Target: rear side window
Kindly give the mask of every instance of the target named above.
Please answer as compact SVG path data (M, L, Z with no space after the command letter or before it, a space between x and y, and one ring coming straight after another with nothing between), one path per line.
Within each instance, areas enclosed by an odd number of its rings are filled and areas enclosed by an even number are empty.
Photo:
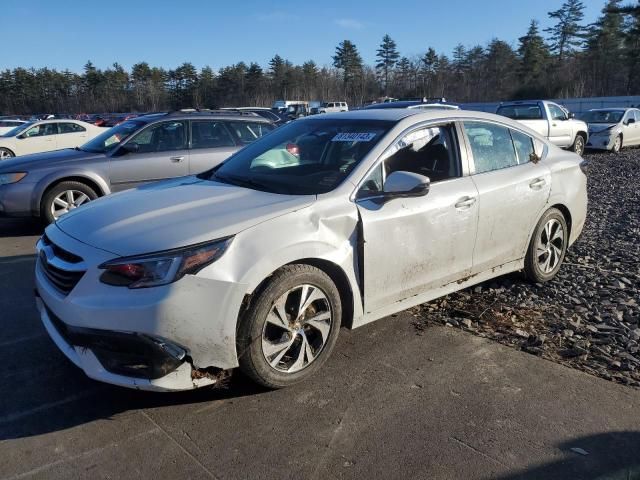
M533 139L529 136L525 134L515 130L511 130L511 133L518 159L518 164L523 164L529 162L533 153L535 152L534 147Z
M232 147L236 145L230 133L223 122L219 121L194 121L192 124L192 149L214 148L225 147Z
M242 122L229 122L229 126L243 144L252 142L273 130L274 127L270 124L264 123Z
M518 165L518 160L509 129L499 125L483 122L464 122L464 129L469 139L474 161L476 174L507 168L513 166Z
M518 105L503 106L499 107L496 113L499 115L505 116L512 119L519 120L532 120L543 119L542 111L538 105L534 104L524 104Z
M80 125L73 123L59 123L59 132L60 134L71 133L77 133L86 131L86 129Z

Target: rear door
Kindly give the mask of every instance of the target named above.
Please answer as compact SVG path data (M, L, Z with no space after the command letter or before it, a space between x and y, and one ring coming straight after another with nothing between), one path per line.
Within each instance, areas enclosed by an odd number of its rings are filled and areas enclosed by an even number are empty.
M567 147L572 145L574 140L572 123L569 120L568 114L559 106L553 103L548 103L549 123L550 121L549 132L549 140L556 145L563 147Z
M478 191L479 214L476 241L474 249L472 275L522 258L529 241L529 236L540 212L544 207L549 197L551 180L550 169L541 162L531 162L531 153L535 151L533 138L519 131L491 122L481 121L468 121L463 123L472 161L472 179Z
M221 120L209 119L191 120L191 144L189 170L189 174L197 174L207 170L219 164L239 149L239 146L225 122Z
M85 127L84 127L79 124L71 122L60 122L58 125L59 132L57 140L58 149L67 148L72 148L85 144L88 138L88 133Z
M137 145L137 151L128 151L120 147L111 159L109 167L112 190L117 191L128 189L148 182L189 175L188 121L175 120L154 123L138 133L127 142L128 146Z
M57 149L58 125L54 122L39 123L28 129L24 133L17 137L18 154L22 155L50 151Z

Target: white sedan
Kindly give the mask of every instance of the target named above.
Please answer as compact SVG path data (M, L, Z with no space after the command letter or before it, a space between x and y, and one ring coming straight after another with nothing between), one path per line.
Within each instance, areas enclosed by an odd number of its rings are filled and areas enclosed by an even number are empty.
M634 108L611 108L607 109L593 109L584 114L582 118L588 125L589 133L589 140L586 146L587 148L607 150L617 153L624 147L636 146L640 145L640 109Z
M83 144L105 131L105 129L85 122L67 119L47 120L23 123L0 137L0 161L11 157L68 148L73 148Z
M566 251L582 232L587 210L586 178L579 155L559 149L522 124L495 115L468 111L389 109L357 111L310 117L285 125L234 154L219 166L200 175L166 181L98 199L67 214L47 229L37 245L36 300L44 326L61 351L91 378L127 387L162 391L191 389L216 382L226 370L239 367L257 383L273 388L291 385L315 374L331 354L341 326L355 328L394 313L500 275L520 270L533 282L549 282L560 269Z
M0 136L4 135L16 128L28 122L17 119L0 119Z

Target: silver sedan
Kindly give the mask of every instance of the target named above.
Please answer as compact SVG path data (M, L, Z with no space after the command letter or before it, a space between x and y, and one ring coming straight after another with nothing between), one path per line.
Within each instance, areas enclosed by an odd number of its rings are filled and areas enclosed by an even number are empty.
M582 116L583 120L588 124L589 134L589 140L586 146L587 148L607 150L617 153L624 147L640 145L640 110L636 108L615 108L611 109L597 109L591 110Z
M226 370L239 367L259 384L274 388L290 385L314 375L331 354L341 326L355 328L410 307L506 273L522 270L532 282L547 282L558 273L567 249L582 232L587 209L586 178L579 155L559 149L521 124L495 115L465 111L389 109L367 110L308 117L279 128L203 174L166 181L93 201L60 218L39 241L36 271L37 302L43 324L59 348L91 378L128 387L152 390L184 390L215 383Z

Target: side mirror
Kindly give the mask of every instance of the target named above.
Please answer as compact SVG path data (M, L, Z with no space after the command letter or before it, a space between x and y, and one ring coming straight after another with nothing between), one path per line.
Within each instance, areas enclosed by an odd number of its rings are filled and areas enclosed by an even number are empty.
M136 153L140 150L139 144L138 144L134 142L130 142L128 143L121 146L121 147L125 153Z
M568 118L570 119L574 119L575 117L575 113L571 112L568 114Z
M628 125L636 123L636 122L635 118L629 118L626 123L626 125Z
M530 162L534 163L534 164L538 163L541 159L542 158L535 153L536 152L531 152L529 158Z
M404 171L395 171L387 177L383 187L383 192L387 198L404 197L417 197L426 195L429 191L430 187L430 178L416 173Z

